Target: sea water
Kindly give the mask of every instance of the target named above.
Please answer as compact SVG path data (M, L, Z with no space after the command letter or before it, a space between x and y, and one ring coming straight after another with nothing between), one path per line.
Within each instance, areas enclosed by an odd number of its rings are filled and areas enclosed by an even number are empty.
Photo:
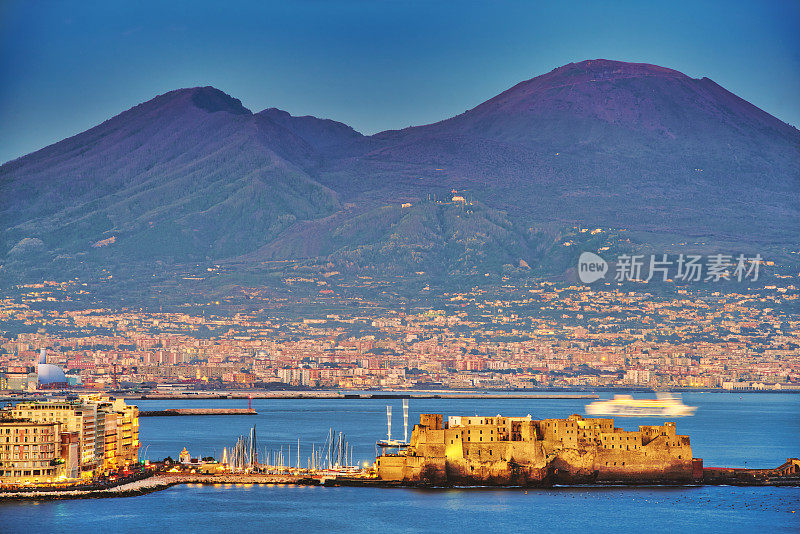
M800 532L800 488L754 487L560 487L545 489L499 489L477 488L439 489L328 488L297 486L215 486L181 485L143 496L126 498L0 503L0 532L228 532L289 532L304 531L337 532L454 532L458 531L625 532L633 531L703 532ZM256 416L192 416L140 418L141 456L153 459L176 456L185 446L193 456L221 456L223 447L229 448L255 424L260 457L280 450L296 466L299 440L299 464L306 467L312 446L323 448L330 429L343 433L353 452L353 463L373 462L376 440L387 437L386 405L393 406L392 438L404 437L401 400L355 399L253 399ZM694 457L703 458L706 466L775 467L791 456L800 456L800 394L780 394L684 393L684 403L699 407L696 416L676 419L678 433L690 435ZM534 418L563 417L584 411L585 399L411 399L408 432L421 414L530 416ZM247 400L128 401L145 410L185 407L246 407ZM634 430L639 424L662 424L663 418L616 418L616 426Z

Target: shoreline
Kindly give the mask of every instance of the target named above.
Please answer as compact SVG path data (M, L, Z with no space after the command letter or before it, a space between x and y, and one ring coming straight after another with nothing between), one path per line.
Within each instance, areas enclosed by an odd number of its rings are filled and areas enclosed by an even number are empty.
M10 502L136 497L168 489L177 485L192 485L236 487L245 486L314 486L330 488L343 487L357 487L387 489L421 489L435 491L440 490L463 489L487 490L601 488L695 487L712 486L751 487L800 487L800 478L783 479L747 480L737 477L712 477L708 480L681 482L652 480L642 481L615 481L588 483L548 483L525 485L495 485L435 484L404 481L400 482L358 477L315 478L307 475L262 475L258 474L238 475L167 474L161 473L151 477L109 488L93 490L16 491L0 491L0 503Z
M561 394L558 389L524 390L441 390L387 391L309 390L246 390L194 391L154 393L131 393L102 390L57 390L47 391L46 395L14 394L9 391L0 392L0 402L25 401L37 400L43 396L91 394L101 393L128 400L202 400L253 399L299 400L373 399L384 400L408 398L409 399L537 399L550 400L599 399L601 394L615 393L652 394L653 390L645 388L595 388L590 391L570 390ZM672 388L673 393L715 393L736 395L767 394L800 394L800 389L784 390L727 390L719 388Z
M160 491L185 482L167 480L157 474L151 477L109 488L93 490L71 490L67 489L50 491L0 491L0 503L12 501L31 501L64 500L124 497L134 497Z

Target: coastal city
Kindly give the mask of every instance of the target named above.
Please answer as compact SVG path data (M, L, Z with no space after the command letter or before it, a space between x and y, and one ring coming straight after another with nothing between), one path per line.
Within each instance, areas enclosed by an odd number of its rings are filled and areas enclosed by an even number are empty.
M463 389L620 388L800 391L800 319L797 314L799 292L791 280L750 289L738 286L723 291L720 286L651 288L645 284L584 286L544 281L508 282L499 289L477 286L466 291L442 292L396 306L382 306L381 284L364 276L349 285L334 274L284 277L285 294L264 294L257 288L241 288L215 301L164 309L76 305L93 290L78 280L19 285L0 302L0 390L28 392L43 388L70 388L82 391L161 391L283 389ZM44 380L37 375L36 362L50 365L52 373Z
M800 194L800 1L638 2L251 1L0 2L0 402L0 534L66 532L409 533L534 531L554 534L647 532L664 525L670 534L798 532L800 512Z

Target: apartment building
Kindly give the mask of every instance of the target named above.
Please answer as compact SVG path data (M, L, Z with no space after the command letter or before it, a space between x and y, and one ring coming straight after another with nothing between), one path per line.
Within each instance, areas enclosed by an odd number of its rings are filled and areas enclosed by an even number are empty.
M52 482L63 473L63 463L61 459L60 424L53 422L36 422L8 417L0 420L0 485Z
M81 477L89 478L99 473L129 465L137 461L139 442L138 407L126 405L123 399L114 399L98 395L83 395L77 398L42 401L24 402L5 410L11 418L39 423L52 423L58 425L58 435L71 433L78 438L70 438L70 444L77 443L78 469Z

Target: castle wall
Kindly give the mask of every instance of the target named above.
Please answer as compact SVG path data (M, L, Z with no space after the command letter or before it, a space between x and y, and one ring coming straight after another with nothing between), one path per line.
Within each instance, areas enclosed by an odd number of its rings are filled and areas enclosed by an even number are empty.
M527 418L487 417L450 417L445 425L440 414L421 415L421 423L413 428L409 447L398 456L379 456L377 463L379 477L385 480L399 480L430 483L526 485L542 481L549 476L555 481L598 481L653 480L673 481L691 480L692 456L689 437L676 435L674 422L660 426L642 426L637 432L614 428L612 419L584 419L578 414L566 419L531 420Z

